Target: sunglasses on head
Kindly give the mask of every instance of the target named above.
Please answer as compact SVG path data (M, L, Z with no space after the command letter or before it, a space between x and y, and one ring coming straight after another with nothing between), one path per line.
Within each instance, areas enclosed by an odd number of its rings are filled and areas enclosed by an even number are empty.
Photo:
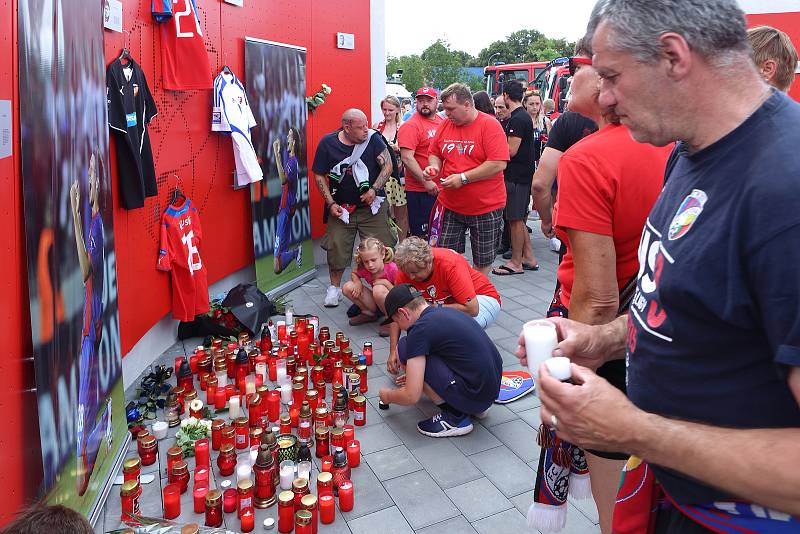
M569 75L574 76L577 69L577 65L592 65L592 61L590 58L578 57L570 57L568 64Z

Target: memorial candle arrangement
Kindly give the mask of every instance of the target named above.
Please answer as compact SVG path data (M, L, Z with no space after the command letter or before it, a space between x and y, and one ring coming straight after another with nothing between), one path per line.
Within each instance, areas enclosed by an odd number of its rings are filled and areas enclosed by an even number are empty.
M276 328L264 328L261 341L251 341L247 334L239 334L238 343L214 339L209 347L198 347L191 356L175 358L179 384L169 392L162 421L137 436L139 456L125 461L123 486L120 492L123 515L139 515L141 467L158 462L158 441L166 438L164 466L169 483L161 490L165 519L181 516L181 495L188 490L192 512L204 515L206 527L221 527L226 514L237 514L239 531L250 532L255 529L255 510L278 506L278 531L315 534L319 523L334 523L336 501L342 511L353 510L354 492L349 470L360 466L360 446L355 429L366 424L367 367L372 364L374 348L365 342L362 354L341 331L334 334L315 317L308 319L291 315ZM321 458L321 471L312 490L311 455ZM186 436L187 423L207 426L206 436ZM182 426L176 438L168 437L168 428ZM186 461L194 455L193 473Z

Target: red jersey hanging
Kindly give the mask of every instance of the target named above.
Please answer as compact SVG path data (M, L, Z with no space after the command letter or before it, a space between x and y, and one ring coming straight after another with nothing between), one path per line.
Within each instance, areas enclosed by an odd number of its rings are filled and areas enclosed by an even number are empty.
M185 322L193 321L196 315L207 313L210 307L208 293L207 271L201 260L199 249L202 239L202 233L198 211L187 197L175 205L170 205L162 215L159 254L157 264L159 270L172 272L173 318Z
M153 7L153 13L156 20L165 20L161 24L162 70L162 81L165 89L174 90L207 89L213 88L213 79L208 56L203 39L203 34L195 0L163 0L160 4L171 2L172 17L165 16L163 6L159 6L158 14Z

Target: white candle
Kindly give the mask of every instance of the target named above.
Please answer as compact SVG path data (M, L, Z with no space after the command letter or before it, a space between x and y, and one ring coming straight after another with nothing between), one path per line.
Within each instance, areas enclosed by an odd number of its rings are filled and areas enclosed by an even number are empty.
M246 394L248 395L255 394L256 390L255 379L253 376L247 376L245 380Z
M297 464L297 478L304 478L308 481L310 478L311 469L312 467L311 462L307 461L302 461Z
M319 332L319 318L316 316L312 316L309 321L310 326L312 326L311 337L314 338L318 336Z
M262 382L266 382L268 379L267 363L257 363L255 367L255 372L258 377L259 374L262 378Z
M292 400L292 391L291 384L285 383L280 386L281 398L281 402L284 404L289 404Z
M285 460L280 463L279 474L280 472L280 486L282 490L291 490L292 486L295 476L295 466L293 461L289 460Z
M548 321L542 320L537 320L526 323L523 327L523 334L525 345L528 368L532 376L538 377L538 370L541 364L546 360L552 358L553 351L556 347L558 342L556 329L554 324Z
M288 305L286 307L285 314L286 324L291 327L294 323L294 319L293 310L292 306Z
M549 373L555 378L561 381L565 381L571 379L571 373L570 360L565 357L554 357L544 361L544 363L547 368Z
M235 419L239 417L240 409L240 399L238 395L235 395L230 397L229 404L229 411L231 419Z
M251 475L252 470L250 465L246 464L239 464L236 469L237 480L237 484L243 480L249 480Z
M259 450L259 446L257 444L256 446L252 446L250 450L250 466L255 465L257 458Z
M286 365L287 363L285 358L279 358L276 362L276 376L278 384L283 384L287 376L287 370Z
M228 380L227 371L220 371L215 373L215 375L217 379L217 387L220 388L224 388L228 385Z
M168 424L163 421L156 421L152 426L153 435L155 436L157 440L161 440L165 438L167 434L168 430Z

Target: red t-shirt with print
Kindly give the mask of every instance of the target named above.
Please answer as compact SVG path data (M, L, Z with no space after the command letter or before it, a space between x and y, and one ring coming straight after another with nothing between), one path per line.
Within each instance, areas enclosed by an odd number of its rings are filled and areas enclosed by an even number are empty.
M456 125L447 118L439 128L430 146L430 154L442 160L443 164L440 178L445 178L453 174L457 175L475 168L486 161L510 161L510 156L506 135L500 123L493 117L479 111L477 118L469 124L462 126ZM486 179L470 183L457 189L443 189L438 196L441 203L449 210L466 215L479 215L504 207L506 203L506 192L502 171Z
M434 112L430 119L424 117L416 111L410 118L401 125L398 134L398 146L402 149L414 150L414 158L423 171L429 165L428 158L430 143L444 119ZM425 187L406 170L405 183L406 191L425 192Z
M451 249L439 248L433 248L433 272L428 279L420 282L412 281L402 270L398 272L396 279L396 285L407 283L412 285L421 292L427 301L432 304L441 303L445 304L458 303L463 305L475 299L477 295L487 295L500 302L500 297L496 289L484 274L472 268L465 258Z
M638 246L647 217L663 186L666 163L673 146L659 147L635 142L624 125L609 125L583 139L564 153L558 164L558 194L553 213L553 220L557 236L567 245L567 252L558 268L557 277L562 286L562 301L568 309L575 275L573 258L566 231L572 229L612 237L616 253L616 275L619 290L639 271Z

